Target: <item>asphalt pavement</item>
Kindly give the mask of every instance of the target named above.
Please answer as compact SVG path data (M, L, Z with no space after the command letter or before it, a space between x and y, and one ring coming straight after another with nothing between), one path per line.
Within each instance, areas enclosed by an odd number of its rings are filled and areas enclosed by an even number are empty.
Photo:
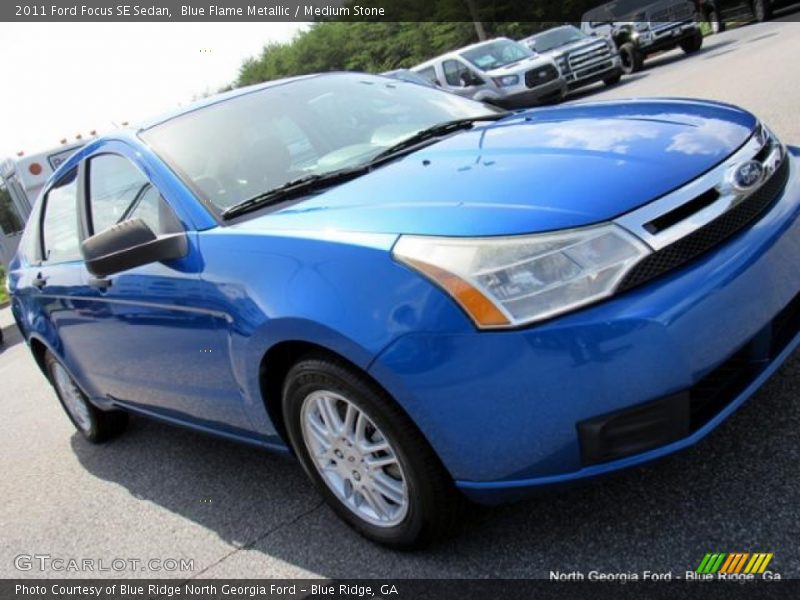
M549 577L550 571L673 571L693 570L706 552L774 552L771 568L785 577L800 577L800 356L796 355L743 408L693 449L573 490L542 496L510 507L474 510L458 537L424 552L392 553L362 539L339 521L323 503L293 460L135 417L125 435L100 447L82 441L64 415L52 391L12 327L8 309L0 310L7 345L0 349L0 577ZM800 22L771 22L743 27L708 39L701 53L686 59L679 50L648 60L646 70L612 88L575 92L570 101L640 96L691 96L734 102L757 112L786 142L800 144ZM52 559L92 559L96 573L58 570ZM169 559L194 561L175 571ZM24 559L25 556L47 555L50 559Z

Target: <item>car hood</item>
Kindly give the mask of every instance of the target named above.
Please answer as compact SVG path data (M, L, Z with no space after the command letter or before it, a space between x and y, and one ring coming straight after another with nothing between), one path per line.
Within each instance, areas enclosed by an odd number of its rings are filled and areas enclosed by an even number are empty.
M654 100L572 105L517 113L500 121L459 133L383 166L366 175L280 209L258 214L233 226L252 229L335 230L380 233L461 236L510 235L577 227L609 220L672 191L717 165L746 141L757 123L751 114L731 106L707 102L672 100Z
M482 72L491 77L500 77L505 75L523 73L531 69L541 67L548 64L552 64L552 59L544 55L537 54L537 55L526 58L518 62L506 66Z

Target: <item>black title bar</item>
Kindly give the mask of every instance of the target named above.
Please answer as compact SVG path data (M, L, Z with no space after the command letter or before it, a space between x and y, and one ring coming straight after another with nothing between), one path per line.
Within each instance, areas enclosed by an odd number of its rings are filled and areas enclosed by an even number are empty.
M0 21L65 21L124 21L159 22L271 21L302 22L327 20L405 22L423 21L440 22L507 22L514 21L548 23L580 22L589 10L593 21L644 21L655 17L664 19L664 0L615 0L611 3L600 0L292 0L220 0L216 3L205 0L148 0L114 3L94 0L4 0L0 4ZM670 0L666 4L683 3L690 5L693 11L711 0ZM746 11L749 7L748 0L738 0ZM790 14L787 19L796 19ZM735 4L737 0L726 0Z

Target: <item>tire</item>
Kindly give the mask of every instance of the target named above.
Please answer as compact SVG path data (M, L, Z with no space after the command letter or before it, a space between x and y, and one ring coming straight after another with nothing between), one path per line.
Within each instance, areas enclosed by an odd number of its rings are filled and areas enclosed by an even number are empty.
M680 43L681 48L687 55L695 53L701 49L703 42L703 38L702 34L698 30L692 38L685 40Z
M604 84L609 87L613 86L619 83L621 79L622 75L622 73L620 72L613 76L603 79Z
M758 22L762 22L770 20L772 17L772 8L769 0L752 0L752 11L754 19Z
M323 356L310 355L294 365L286 377L282 401L286 428L292 446L304 469L336 514L367 539L395 549L410 549L423 547L448 535L459 521L459 513L465 502L427 441L408 417L388 395L364 375L340 361ZM371 469L366 465L369 460L378 460L387 465ZM387 449L366 452L361 449L366 443L375 448L385 445Z
M644 60L644 54L631 42L626 42L619 47L619 51L622 64L622 68L624 73L629 75L638 72L643 68Z
M48 377L65 412L78 431L89 441L93 443L99 443L109 440L121 433L127 425L128 419L127 413L117 410L103 411L93 405L54 355L48 351L45 356L45 365Z

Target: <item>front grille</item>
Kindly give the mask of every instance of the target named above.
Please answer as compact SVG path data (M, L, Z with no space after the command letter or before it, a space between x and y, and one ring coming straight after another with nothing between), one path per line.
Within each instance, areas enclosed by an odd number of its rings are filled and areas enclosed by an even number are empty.
M559 75L558 70L552 65L546 65L542 67L528 71L525 75L525 83L528 88L536 87L557 79Z
M576 71L590 66L599 61L607 61L611 59L611 51L607 44L603 42L584 49L577 50L571 53L568 58L570 69Z
M786 185L789 173L789 160L785 158L777 171L756 191L735 207L704 226L675 242L648 256L632 268L617 288L618 293L624 292L689 263L720 244L752 223L770 207Z
M800 331L800 294L741 348L686 390L642 404L578 422L576 426L580 443L582 464L587 465L598 464L648 451L681 439L699 430L741 395L785 350Z

